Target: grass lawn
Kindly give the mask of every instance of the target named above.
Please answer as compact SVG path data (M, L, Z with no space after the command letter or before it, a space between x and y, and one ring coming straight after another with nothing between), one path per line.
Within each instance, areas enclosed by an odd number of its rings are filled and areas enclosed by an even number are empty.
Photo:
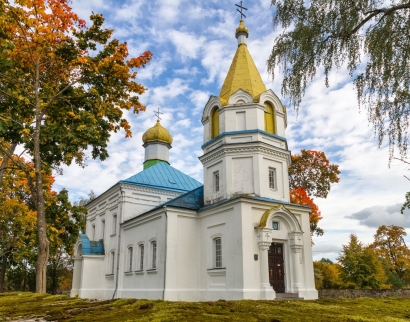
M110 301L90 300L57 296L15 292L0 294L0 321L95 321L108 321L112 322L121 321L238 321L265 321L269 322L298 321L329 321L333 322L342 321L410 321L410 299L373 299L369 298L355 299L324 299L313 301L253 301L249 300L237 301L195 302L170 302L157 300L153 301L146 300L122 299Z

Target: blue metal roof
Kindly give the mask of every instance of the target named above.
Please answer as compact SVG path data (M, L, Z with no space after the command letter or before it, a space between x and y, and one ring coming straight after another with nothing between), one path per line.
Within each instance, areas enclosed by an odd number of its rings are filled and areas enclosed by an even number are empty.
M167 206L174 206L174 207L190 209L197 210L203 207L204 205L204 200L203 195L204 191L203 186L199 186L201 187L195 189L195 190L188 192L173 199L161 205L160 206L160 207Z
M196 180L180 171L174 168L165 162L161 162L154 165L121 182L125 183L145 186L155 188L175 191L182 192L187 192L195 189L203 185Z
M82 254L85 255L104 255L104 247L102 242L100 241L90 241L87 235L85 234L80 234L82 250Z

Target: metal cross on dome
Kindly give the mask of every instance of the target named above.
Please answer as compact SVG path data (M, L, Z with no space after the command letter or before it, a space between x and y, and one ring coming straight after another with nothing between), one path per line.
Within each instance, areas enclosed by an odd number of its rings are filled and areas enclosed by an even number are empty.
M165 114L162 112L160 112L159 106L157 111L154 111L155 116L156 114L157 120L161 120L160 115L161 114Z
M240 8L240 11L238 8L237 10L240 14L241 16L241 20L244 16L246 19L246 15L243 12L243 10L248 10L248 9L242 6L242 1L240 1L240 5L236 4L234 5Z

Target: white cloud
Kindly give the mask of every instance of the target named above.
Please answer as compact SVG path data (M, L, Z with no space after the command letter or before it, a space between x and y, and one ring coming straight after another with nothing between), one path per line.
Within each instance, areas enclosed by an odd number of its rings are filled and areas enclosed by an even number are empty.
M159 8L158 13L160 18L168 22L171 22L176 20L180 12L179 11L179 7L182 1L180 0L174 0L170 1L166 0L160 0L158 1L159 5Z
M202 113L203 110L211 95L211 94L205 91L198 90L194 90L189 96L189 98L194 105L195 105L195 109L192 111L193 115L198 115L196 114Z
M226 76L235 53L236 49L235 45L228 46L222 41L216 40L208 41L204 49L204 53L201 62L203 66L207 71L207 77L201 80L201 85L206 85L212 83L214 83L216 78L216 85L219 90Z
M400 226L406 228L410 228L410 210L406 209L402 215L401 210L402 204L399 203L388 206L384 205L385 206L374 206L363 209L345 217L358 220L360 225L376 228L382 225L386 225L387 226L391 225Z
M114 20L127 21L131 21L137 18L142 15L141 8L142 4L143 6L143 1L141 0L134 0L130 2L132 3L126 3L124 4L120 7L115 10Z
M177 75L187 75L194 76L198 74L198 72L199 72L197 67L190 68L186 67L185 67L181 69L175 69L174 72Z
M149 94L149 102L155 104L159 104L161 105L165 103L166 106L162 107L172 107L168 104L166 104L166 101L171 98L176 98L177 96L185 94L189 90L189 86L187 85L185 80L178 78L174 78L176 79L169 80L167 85L161 86L152 88Z
M193 58L193 59L197 58L198 52L203 46L205 41L205 37L196 35L192 33L177 31L179 30L169 30L169 37L172 42L176 48L179 55L184 58Z
M157 56L154 55L152 61L147 65L143 68L138 71L138 77L137 75L138 80L151 80L155 78L159 77L165 72L167 68L167 64L169 63L171 59L168 52L164 52Z

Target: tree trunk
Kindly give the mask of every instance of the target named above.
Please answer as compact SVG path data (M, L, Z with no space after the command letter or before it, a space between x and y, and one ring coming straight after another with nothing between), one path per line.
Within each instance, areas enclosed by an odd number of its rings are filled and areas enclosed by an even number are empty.
M22 289L23 293L25 291L27 276L27 266L25 262L24 264L24 275Z
M36 185L35 183L36 197L37 223L38 235L38 253L36 265L36 293L46 293L46 280L47 266L49 255L49 243L46 232L45 205L43 191L42 168L42 162L40 152L40 133L43 114L41 107L39 93L40 88L39 79L39 64L37 60L36 73L36 86L35 90L36 102L36 123L33 140L34 146L34 155L35 177Z
M2 258L2 262L0 274L0 292L1 294L4 290L5 280L5 276L7 265L8 256L8 252L7 251L3 254Z

